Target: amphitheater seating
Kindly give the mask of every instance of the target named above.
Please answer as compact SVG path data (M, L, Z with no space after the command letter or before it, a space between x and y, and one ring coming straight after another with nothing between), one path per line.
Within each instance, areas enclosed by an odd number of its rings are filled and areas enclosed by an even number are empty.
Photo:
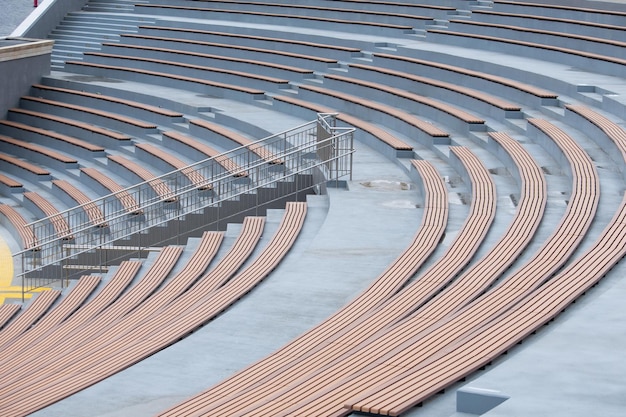
M190 132L198 131L197 136L205 136L201 134L207 131L211 133L213 143L217 142L217 139L224 139L230 142L231 146L225 145L226 149L232 148L233 143L236 147L245 146L249 147L250 151L258 156L262 160L273 165L281 165L285 163L278 158L268 149L253 143L253 141L244 136L222 126L203 119L189 119Z
M0 348L4 348L26 331L39 319L46 313L60 295L62 293L57 290L50 290L39 293L23 312L0 331Z
M89 92L40 84L36 84L32 87L34 95L55 100L61 100L75 104L87 105L104 110L110 106L120 106L119 108L132 113L139 119L158 124L169 124L182 121L182 113L145 103L104 94Z
M464 290L464 296L470 304L461 304L459 309L452 315L455 319L446 319L431 328L428 333L424 333L433 322L433 310L419 310L406 320L389 329L385 335L377 335L382 340L393 340L406 347L394 350L393 355L379 361L391 348L387 344L383 353L379 351L373 356L369 356L369 352L376 349L374 341L365 347L360 355L372 358L372 365L363 368L361 372L354 371L354 375L326 390L325 397L329 398L331 393L336 396L339 390L344 400L357 395L358 387L362 387L363 381L376 381L381 387L398 376L394 369L401 363L403 368L411 368L428 359L429 353L445 351L445 346L473 329L477 329L489 322L512 306L512 301L543 284L567 259L581 240L580 234L584 234L591 224L598 200L596 193L597 177L588 171L594 166L584 153L566 134L547 122L536 120L535 124L543 126L566 154L571 164L574 177L572 194L568 211L560 223L567 227L557 228L555 232L538 253L526 264L484 296L474 301ZM325 414L339 411L343 405L319 396L313 401L292 407L306 414L309 406ZM449 304L435 299L431 305L436 311ZM402 335L414 335L405 339ZM407 386L407 392L413 389ZM442 373L441 378L447 377Z
M197 152L204 156L200 160L207 158L215 158L215 161L226 171L237 177L247 177L248 173L234 161L206 144L197 140L190 136L181 133L177 131L166 131L162 133L164 145L173 144L179 151L184 152L180 145L184 145L184 148L189 149L191 153L189 157L197 156Z
M21 308L21 304L5 304L0 305L0 330L4 328L5 325L19 312Z
M2 143L4 149L17 156L43 164L58 167L62 169L71 169L77 167L78 161L75 159L63 153L55 151L53 149L17 139L8 136L0 135L0 143Z
M62 216L59 211L48 199L36 192L31 191L23 194L25 201L27 200L43 213L44 218L49 218L54 230L54 234L58 237L66 241L74 239L68 223L67 219Z
M307 41L301 41L292 39L269 36L253 35L188 28L162 26L148 25L140 25L138 28L142 35L155 35L160 34L165 36L161 39L173 38L174 39L184 39L200 41L203 39L219 39L235 47L248 46L255 48L266 46L271 48L277 44L281 45L279 50L273 52L279 54L286 52L301 54L305 51L309 51L311 58L329 62L336 63L335 59L345 59L354 56L360 56L361 52L359 48L349 47L333 44L325 44Z
M41 111L85 122L103 126L107 126L113 129L131 134L142 135L156 132L156 125L137 119L114 113L80 105L30 96L23 96L20 102L21 107L32 110ZM119 138L123 142L127 141L127 138Z
M104 287L91 299L72 315L52 329L43 337L41 337L21 350L11 349L11 353L6 350L0 359L0 363L16 365L26 362L31 355L40 355L51 352L54 347L59 346L71 334L79 329L86 323L93 319L115 302L120 295L128 289L142 265L142 261L122 261Z
M74 201L83 208L91 224L97 227L105 227L107 226L104 214L100 208L93 202L94 201L71 183L64 180L53 180L52 184L64 193L65 193Z
M0 213L9 223L7 224L14 229L20 237L22 244L22 248L28 250L38 250L38 241L32 229L27 226L28 222L16 209L9 205L5 204L0 204Z
M142 213L143 211L141 207L134 196L132 195L119 184L102 172L94 168L81 168L81 177L86 177L98 184L106 190L115 195L115 196L120 202L124 210L129 214L137 215Z
M45 132L47 136L58 141L66 142L71 145L74 145L72 149L80 148L86 151L84 154L87 158L101 156L96 153L103 152L106 147L116 146L121 141L129 141L131 138L127 135L87 123L67 118L30 110L18 108L9 109L9 117L13 120L21 121L24 124L50 123L50 130L62 130L65 134L58 134L51 135L51 131ZM75 139L83 137L89 141Z
M170 153L156 146L149 143L139 143L135 145L136 150L139 150L155 158L164 162L167 166L171 167L170 170L180 170L182 174L186 177L193 186L200 190L210 190L212 187L209 180L204 177L201 172L190 166Z
M103 62L107 60L98 58L119 59L133 59L145 63L153 63L168 65L180 65L182 74L188 75L194 70L220 73L226 76L234 76L243 77L240 83L260 84L264 81L271 87L289 82L285 79L277 77L292 77L301 78L313 76L313 70L271 62L223 56L215 54L202 53L169 48L151 46L104 43L102 49L108 53L86 52L84 56L96 58L96 62ZM255 75L253 71L264 72L271 72L272 76ZM140 54L149 55L150 59L144 57ZM200 65L206 63L212 66ZM147 64L151 67L155 66Z
M40 320L18 338L13 340L11 344L5 347L3 351L3 357L23 352L23 350L64 321L68 319L87 299L96 289L96 287L100 284L101 278L94 275L88 275L80 278L66 295L65 293L58 304L44 315L42 316Z
M202 78L184 76L162 72L119 66L90 63L79 61L68 61L66 64L66 69L78 73L82 73L86 72L93 75L108 74L116 78L123 79L138 80L149 83L151 82L169 87L180 88L195 91L201 88L209 94L217 96L231 97L242 99L255 99L263 97L264 91L259 89L231 84L216 82ZM154 126L150 126L151 131Z
M139 198L123 188L139 180L148 182L161 202L177 202L170 185L154 175L172 169L182 170L184 184L198 190L212 190L213 167L196 169L186 163L215 157L217 174L239 177L242 184L254 173L220 151L250 144L249 138L234 131L254 131L254 116L235 110L238 104L309 119L316 113L336 113L338 123L357 127L356 138L387 157L418 183L424 197L422 225L410 244L365 291L320 324L263 359L159 415L169 417L195 415L402 415L493 361L545 325L601 279L626 253L626 193L614 216L592 245L586 244L588 230L606 218L594 219L600 199L600 179L608 184L605 200L614 202L613 178L626 179L626 131L621 127L622 99L601 89L611 80L624 77L624 13L557 4L501 0L489 2L417 2L374 0L307 1L197 0L155 0L131 5L112 0L90 0L81 15L125 28L117 43L89 33L90 24L82 24L74 35L79 53L62 63L9 112L10 121L0 121L5 154L0 154L0 195L11 204L0 204L0 217L25 250L40 248L21 211L59 218L58 211L37 190L62 191L64 200L83 205L85 219L98 228L110 223L99 206L70 181L77 178L96 195L113 193L129 219L144 220ZM208 269L224 236L206 231L186 265L178 265L184 247L166 246L138 279L142 261L124 261L104 288L97 292L101 277L82 276L72 292L44 291L19 316L15 307L0 306L0 376L0 415L27 415L99 382L180 340L215 318L260 283L288 253L304 224L306 204L289 202L279 229L264 249L255 249L262 235L264 218L246 218L241 235L215 267ZM453 177L444 177L426 160L432 155L471 189L470 207L449 206L447 197L459 194ZM553 183L572 188L548 195L546 179L528 149L560 167ZM199 108L166 97L168 88L183 90L209 104ZM140 92L135 82L164 89L157 102L191 114L151 106L150 91ZM527 57L563 70L565 80L538 70L534 78ZM512 180L500 177L501 164L505 165L519 185L511 197L496 195L495 177L507 194ZM256 158L283 169L284 162L269 149L252 146ZM531 253L526 252L541 222L553 233ZM597 142L585 150L608 154L611 161L590 158L574 138ZM56 221L57 234L72 238L68 222ZM553 222L554 217L553 201L566 203L561 220ZM518 69L504 60L515 55L521 65ZM479 157L488 153L489 172ZM446 230L449 215L454 209L454 223ZM451 66L459 46L460 64ZM495 219L501 236L489 228ZM468 144L482 148L475 155ZM471 50L485 50L472 58ZM591 84L590 73L600 74Z
M158 198L167 203L175 202L177 199L174 192L163 179L157 178L155 174L151 172L140 164L121 155L109 155L107 159L115 165L125 170L130 174L136 176L139 180L148 183L155 193ZM131 183L135 183L137 181L131 181Z
M237 9L220 9L185 6L147 4L138 4L135 8L135 12L161 15L187 17L205 17L208 13L214 18L227 17L231 19L241 19L245 21L261 18L268 22L301 27L312 27L318 29L332 29L340 25L344 28L352 29L358 32L374 29L382 33L395 33L399 34L412 32L415 27L424 27L426 23L431 22L433 18L412 15L408 17L410 24L383 23L380 18L385 17L385 13L367 13L371 20L354 20L305 15L265 12ZM329 8L319 9L323 13L329 13ZM360 12L358 17L363 18L366 13ZM337 9L341 12L351 12L343 10Z
M36 385L31 385L28 390L31 394L42 390L48 394L39 398L42 400L33 402L26 406L21 399L12 395L12 403L7 405L5 410L25 412L38 409L54 400L68 395L82 386L87 386L129 365L178 339L188 332L208 320L241 297L269 273L275 267L293 244L302 226L306 212L306 204L290 202L287 206L283 220L277 232L259 256L252 263L220 289L208 294L209 300L199 300L191 307L187 299L184 306L196 308L196 315L185 314L186 323L174 322L171 315L166 316L166 324L159 323L155 328L153 320L136 329L127 329L130 333L128 338L117 338L117 343L107 343L106 348L99 350L102 354L89 360L88 367L92 369L100 369L98 373L86 373L79 370L87 363L61 359L64 364L55 362L50 377L57 381L50 384L40 379ZM76 356L86 358L81 352L93 352L93 346L102 346L102 342L97 340L78 349ZM78 373L71 377L71 383L65 379L69 374L54 372L60 366L68 371L67 364L74 368ZM18 389L22 392L24 379L20 378L17 383L2 392L14 392ZM140 343L135 343L132 350L127 349L127 344L135 337L140 338ZM101 326L97 326L97 331L101 332Z

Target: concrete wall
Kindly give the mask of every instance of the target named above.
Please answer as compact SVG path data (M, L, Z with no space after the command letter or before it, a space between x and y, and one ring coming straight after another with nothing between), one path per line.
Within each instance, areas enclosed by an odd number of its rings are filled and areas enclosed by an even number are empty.
M0 75L0 93L0 119L6 119L8 109L17 105L20 97L28 92L31 85L39 82L42 75L50 73L50 62L53 42L49 41L18 39L20 40L0 40Z
M18 37L37 38L41 39L46 38L65 16L68 12L79 10L87 3L87 0L40 0L39 5L34 12L29 15L11 34L12 37Z

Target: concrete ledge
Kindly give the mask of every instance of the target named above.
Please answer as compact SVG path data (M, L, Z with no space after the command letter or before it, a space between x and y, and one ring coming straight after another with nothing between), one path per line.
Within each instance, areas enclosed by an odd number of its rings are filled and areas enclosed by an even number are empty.
M489 411L510 398L510 396L503 394L499 391L472 387L464 387L456 391L457 397L456 411L459 412L475 415L481 415Z

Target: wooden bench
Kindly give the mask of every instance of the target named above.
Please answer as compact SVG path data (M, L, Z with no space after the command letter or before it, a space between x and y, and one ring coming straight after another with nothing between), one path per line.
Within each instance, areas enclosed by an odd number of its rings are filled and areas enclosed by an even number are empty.
M12 178L6 175L2 174L0 174L0 183L6 187L9 188L14 189L18 189L23 187L23 184Z
M85 175L112 193L120 202L122 206L128 214L138 215L143 213L143 211L136 199L127 190L112 179L95 168L80 168L81 175Z
M4 135L0 135L0 142L3 146L3 149L10 151L14 155L22 157L29 160L36 160L53 165L61 167L61 169L67 169L76 168L78 164L77 160L65 154L37 144L16 139ZM0 124L4 123L0 120Z
M346 403L349 408L343 415L349 412L362 410L387 415L398 415L471 373L487 365L553 319L600 280L614 265L626 255L626 229L622 226L626 220L626 194L614 216L593 245L581 255L543 285L532 290L523 292L510 302L517 306L506 311L496 319L489 322L479 329L471 329L446 350L429 362L408 369L383 386L377 386L371 391L349 399ZM390 392L397 392L390 401L388 397L385 407L381 404L373 390L380 392L382 396ZM626 156L626 140L617 138L615 144ZM412 389L398 389L401 385Z
M151 58L135 56L96 52L84 52L85 59L93 58L98 60L97 64L109 65L108 63L116 65L121 63L124 67L142 70L158 71L162 69L164 73L189 77L216 79L222 77L223 81L235 85L245 86L245 84L255 85L259 85L259 88L265 87L269 89L278 88L287 88L289 85L289 80L282 78L235 70L211 66L207 66L188 63L182 60L187 54L172 50L167 50L155 48L150 52ZM152 56L159 55L163 53L181 55L183 56L178 58L174 57L170 60L153 58Z
M397 63L405 68L409 65L420 67L431 68L443 75L447 72L461 75L470 79L482 80L504 86L514 92L530 95L541 100L542 103L549 104L553 103L558 98L557 94L529 84L508 78L474 70L467 69L463 67L446 64L427 60L397 55L382 53L374 53L375 62L379 58L384 61L388 61Z
M34 375L32 371L20 374L6 389L15 393L3 408L3 412L11 412L17 410L32 412L96 382L152 354L179 339L217 315L248 292L274 269L292 246L303 225L306 212L306 204L289 202L282 222L274 236L257 258L223 286L190 305L189 300L177 306L177 312L184 312L176 317L159 315L159 320L151 319L136 328L126 329L127 337L120 337L117 331L115 341L108 338L97 338L75 349L72 355L65 355L52 361L49 367L40 370L36 382L26 381L25 375ZM26 401L26 395L31 396L37 392L43 395L38 395L36 401ZM86 366L98 372L85 372L81 370ZM193 307L194 315L183 311ZM100 326L91 334L102 332ZM129 349L128 343L132 340L133 348ZM93 356L94 346L99 354ZM58 372L61 368L66 372Z
M447 222L447 191L442 179L432 165L425 161L412 161L412 165L420 172L424 191L424 213L421 225L412 242L400 256L365 290L344 308L304 335L257 364L241 371L221 384L189 401L162 414L169 417L188 415L190 409L202 410L210 413L210 408L218 406L234 396L240 399L240 404L259 397L250 393L252 388L264 380L280 383L286 376L282 372L293 374L295 367L291 369L286 366L291 362L300 362L301 369L307 368L306 362L316 357L310 353L315 353L352 326L401 288L427 258L437 245L441 238Z
M80 205L85 212L91 224L97 227L107 227L105 216L101 209L93 201L93 200L86 195L79 189L71 183L64 180L53 180L52 183L55 186L61 191L65 193L79 205Z
M23 349L18 351L10 346L0 360L0 364L9 364L15 369L27 363L30 355L41 355L47 352L54 352L55 347L59 347L72 333L78 331L83 326L111 305L130 285L142 265L141 261L123 261L115 271L106 284L97 294L63 322L51 329L45 336L27 345Z
M623 66L626 65L626 59L590 52L581 51L576 49L554 46L550 45L486 35L481 35L464 32L454 32L449 30L429 29L427 34L436 34L444 36L450 39L456 38L457 39L463 38L464 41L473 40L478 42L472 43L476 45L481 41L487 42L491 44L505 44L508 46L518 46L533 51L533 57L537 57L536 51L542 51L547 53L542 55L563 64L567 57L576 57L576 62L580 62L578 58L602 62L615 65L614 70L607 68L596 68L596 71L601 71L609 74L620 75L619 71L623 71ZM507 48L508 53L514 54L522 49Z
M418 107L417 113L423 115L430 114L431 118L436 120L440 119L442 124L449 126L455 126L460 130L486 130L485 120L470 113L460 108L429 97L413 93L403 89L388 86L383 84L340 75L326 74L323 79L356 86L359 91L359 96L370 96L367 90L373 90L375 93L382 93L390 95L407 101L409 105L397 105L406 110L411 110L410 105ZM332 84L328 87L333 91L341 90L334 88ZM380 95L374 94L375 97Z
M288 83L288 80L282 79L275 76L264 76L250 72L242 72L246 66L250 67L255 71L267 71L273 73L283 73L288 76L313 77L313 70L294 66L265 61L224 56L220 55L153 46L103 43L107 51L115 50L118 54L95 52L87 52L83 55L89 56L115 58L122 56L126 56L130 59L138 58L137 53L144 53L150 56L150 59L137 59L146 62L164 63L170 66L172 61L184 68L212 71L225 74L242 76L253 79L270 82L275 84ZM191 60L215 61L220 67L198 65L184 61ZM158 59L160 56L167 59Z
M337 119L369 134L377 140L394 150L393 157L413 157L413 147L398 138L384 129L378 126L363 120L357 117L342 113L338 113ZM316 113L336 113L334 109L289 96L277 95L272 95L273 100L309 110Z
M259 89L212 81L202 78L197 78L167 73L119 66L90 63L81 61L66 61L66 68L81 72L88 71L95 74L106 74L113 77L120 78L129 77L134 80L151 81L162 85L179 88L184 87L189 90L199 92L198 87L206 87L209 94L216 95L220 91L222 95L226 92L234 94L237 98L241 97L255 99L264 97L265 92Z
M166 131L162 133L165 146L170 141L177 144L176 147L183 145L202 155L206 158L212 158L227 172L237 177L247 177L248 173L232 159L204 143L182 133L175 131Z
M57 208L46 198L36 192L29 191L23 194L24 199L27 200L40 210L53 226L54 232L50 231L49 233L54 233L54 236L46 236L45 239L47 240L55 238L59 238L63 240L72 240L74 239L67 219L63 217Z
M158 198L163 201L169 203L178 201L174 191L170 188L164 180L155 176L156 175L146 168L139 164L121 155L108 155L107 157L109 161L126 170L148 184L153 190Z
M374 21L341 19L307 15L287 14L245 10L207 8L183 6L148 4L139 4L134 8L137 13L142 13L173 16L197 16L201 13L208 13L214 18L226 17L231 18L241 17L246 18L263 18L267 23L275 19L282 24L292 23L300 27L333 28L338 26L347 31L355 28L359 31L366 29L375 29L383 33L412 33L414 29L414 24L424 27L433 18L420 16L408 16L412 24L397 24L380 22L380 16L385 17L383 13L361 13L370 17ZM323 13L328 14L329 10L324 8ZM385 16L392 18L394 16Z
M5 355L13 355L22 352L31 345L35 343L40 339L46 337L47 333L51 331L70 317L87 299L95 290L101 281L100 277L93 275L88 275L80 278L67 294L64 293L59 303L40 318L33 326L12 341L3 351L3 360Z
M503 38L509 38L517 40L523 40L524 34L537 35L541 40L541 42L555 47L570 48L574 49L572 46L568 46L570 40L575 41L575 51L586 52L592 52L601 47L605 49L612 49L613 53L607 56L619 57L625 46L626 48L626 42L617 40L570 33L560 32L542 29L536 29L499 23L490 23L473 21L457 20L450 20L451 27L457 26L474 31L473 34L480 35L498 36ZM499 36L500 32L504 36Z
M592 162L582 149L564 132L545 120L531 119L532 123L552 138L564 152L569 160L574 177L572 195L566 212L556 230L532 259L487 293L453 314L453 318L433 327L430 333L421 335L418 328L413 337L403 342L411 345L414 352L426 352L415 355L407 351L399 351L383 365L379 364L362 373L350 383L352 391L346 398L356 395L354 388L361 381L366 378L379 380L380 396L374 394L366 401L370 404L377 404L376 398L381 398L390 391L386 390L393 385L388 383L399 377L388 371L390 366L401 363L407 368L414 368L424 361L431 360L456 341L484 325L495 320L513 306L520 297L539 288L559 269L574 251L592 222L599 198L598 192L598 179ZM397 326L386 337L401 334L419 320L420 312L405 323ZM365 401L358 400L360 410L378 413L386 413L390 407L375 405L364 406ZM407 386L406 391L396 390L397 399L403 397L406 393L415 391ZM387 399L385 404L394 404L394 400ZM446 375L441 374L437 377L446 379ZM465 354L471 356L471 350Z
M74 104L93 104L97 106L104 103L129 109L129 111L138 112L142 115L141 120L149 120L153 123L162 122L174 123L182 120L183 114L179 112L174 111L157 106L109 95L78 90L58 87L40 84L34 84L32 87L34 93L46 95L42 98L48 98L55 99L55 97L62 98L73 97L75 101Z
M412 114L394 107L359 97L316 86L308 85L299 85L298 91L306 91L332 98L342 103L348 103L359 106L372 111L387 115L408 125L410 129L415 129L424 134L431 143L426 144L431 145L432 143L443 144L449 144L449 134L436 126L423 120Z
M67 117L81 120L88 116L93 117L96 124L113 128L122 132L128 132L131 134L139 134L154 133L157 127L155 124L146 122L138 119L111 112L100 110L94 108L53 100L29 96L23 96L20 101L21 107L33 110L46 109L51 113Z
M47 312L61 294L59 290L47 290L35 295L34 299L22 313L8 324L0 333L0 348L5 348L21 335L28 330Z
M200 128L202 132L208 131L214 136L216 135L223 138L239 147L239 146L246 147L253 153L258 156L261 160L273 165L283 165L284 161L274 155L270 150L242 135L218 124L202 119L189 119L190 130L193 132L195 128Z
M16 231L22 242L22 248L26 250L39 250L37 237L35 235L33 229L27 226L28 223L24 217L14 208L6 204L0 204L0 213L10 224Z
M560 32L577 33L581 34L588 33L593 33L598 36L603 35L606 37L614 36L618 34L622 34L626 31L626 27L618 25L612 25L575 19L570 19L554 16L548 16L532 14L509 13L490 10L483 10L476 9L472 10L472 17L482 21L504 23L509 22L514 22L525 27L539 29L549 27Z
M467 97L475 101L477 105L487 104L486 112L494 108L500 111L504 112L505 117L517 117L521 111L520 106L507 100L485 93L479 90L452 83L418 75L412 73L368 65L358 64L349 64L350 71L357 68L359 76L364 72L367 74L378 74L407 81L412 84L417 83L424 86L433 87L439 90L444 90Z
M49 368L57 369L50 375L60 375L64 373L58 371L67 367L67 359L71 357L75 361L84 355L82 348L104 331L140 305L156 290L160 287L174 267L183 251L183 247L173 246L162 248L159 254L143 277L112 304L91 320L89 326L82 326L77 330L80 334L77 346L73 347L72 343L77 343L75 339L65 339L55 348L59 350L52 361L45 361ZM13 375L0 382L0 392L5 392L21 386L26 382L26 386L21 388L30 391L36 391L46 384L39 376L31 380L34 375L33 366L40 369L40 377L46 369L42 364L36 365L30 361L23 366L14 370ZM102 345L96 348L90 347L91 351L86 356L90 356L106 347ZM31 410L37 409L39 402L32 405ZM60 386L56 389L68 389ZM20 400L15 397L14 403ZM86 344L81 346L81 340ZM52 354L47 358L52 360ZM7 404L10 409L13 404ZM41 401L48 401L50 397L48 398ZM64 350L68 348L72 349L70 351Z
M609 23L623 26L624 18L626 18L626 13L622 11L616 11L604 9L587 7L579 7L566 4L559 5L546 3L496 0L494 4L495 9L501 11L522 11L537 14L548 16L566 17L572 19L584 21L606 21L603 23Z
M211 51L224 58L237 58L237 55L241 55L248 59L254 59L257 57L257 61L267 62L271 61L291 66L295 64L318 70L327 70L329 67L338 66L338 60L330 58L304 54L296 52L286 51L242 45L237 45L199 40L180 38L176 38L152 35L132 34L125 34L121 37L127 42L141 43L141 45L156 47L162 47L172 45L172 49L184 50L186 51L204 53Z
M19 108L14 108L9 110L9 117L13 119L21 116L26 121L34 122L38 119L53 123L53 126L57 126L61 130L68 130L75 136L55 134L50 137L79 147L87 151L89 156L93 156L93 152L102 152L107 145L117 145L119 142L130 141L131 137L122 133L72 119L41 112ZM77 137L88 137L90 141L88 142L82 140L78 141ZM45 133L48 135L53 131L47 130ZM94 144L101 142L100 146Z
M329 63L337 63L335 59L359 55L362 55L359 48L345 46L327 43L318 43L307 41L283 38L254 35L188 28L173 27L150 25L140 25L138 28L142 35L153 32L167 34L197 36L197 38L189 39L198 41L202 38L221 39L233 42L235 47L241 47L244 42L249 46L267 43L271 47L277 44L281 45L280 49L275 51L276 55L285 52L295 52L300 54L305 50L315 51L316 55L311 55L311 58L329 60ZM323 51L324 58L317 56L317 51Z
M200 171L196 170L194 166L191 166L163 149L148 143L137 143L134 147L162 161L169 166L173 168L173 170L179 170L189 181L193 186L200 190L211 190L212 186L209 179L205 178Z
M2 330L5 326L21 309L21 304L16 304L8 303L10 304L5 303L5 304L0 305L0 330Z

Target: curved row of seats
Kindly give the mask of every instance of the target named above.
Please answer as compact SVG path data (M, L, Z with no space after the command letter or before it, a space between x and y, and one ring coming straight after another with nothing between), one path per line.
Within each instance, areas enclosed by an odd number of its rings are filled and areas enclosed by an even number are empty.
M167 79L173 87L197 91L200 85L210 87L209 94L297 115L339 111L338 121L358 128L357 136L393 160L418 172L426 200L424 221L412 244L368 289L335 315L272 355L161 415L253 414L280 415L346 415L354 411L385 415L400 415L485 364L536 329L596 281L623 256L623 203L595 246L581 257L579 268L590 268L584 277L572 265L557 274L584 239L595 217L601 186L594 164L569 133L592 125L610 139L598 139L599 144L610 142L623 153L624 130L605 116L581 104L562 105L571 99L518 79L514 73L504 78L487 65L485 72L415 55L389 44L390 52L365 53L360 49L342 50L304 41L290 30L250 29L250 34L207 31L197 20L185 28L167 28L171 14L183 21L190 11L196 18L203 9L230 19L266 19L289 25L307 21L303 10L324 14L307 20L352 33L375 25L364 20L366 16L402 18L402 4L383 5L399 11L375 11L383 2L351 0L332 7L338 14L355 18L353 27L347 18L326 18L328 7L236 1L208 2L163 1L135 6L136 13L149 15L159 21L120 38L120 45L105 45L106 52L85 53L82 61L67 62L64 71L149 83ZM94 383L100 378L83 371L93 368L108 376L193 330L259 282L244 274L239 285L221 293L212 286L200 298L192 288L169 298L168 314L149 316L164 301L159 296L142 301L121 321L130 327L112 327L102 337L78 335L68 329L57 334L69 337L79 356L44 365L47 374L33 377L22 371L3 382L1 395L12 403L4 410L13 413L31 412ZM436 248L444 233L448 203L439 173L423 161L402 161L420 154L423 148L434 150L468 178L473 192L467 221L450 246L429 268L414 275ZM546 179L532 157L503 127L540 144L551 159L563 165L572 185L566 194L567 207L553 234L513 272L509 271L533 240L549 203ZM474 143L496 155L518 180L520 197L514 217L501 238L478 259L473 259L493 222L499 193L479 159L465 146L441 146ZM174 47L181 60L202 58L212 62L196 78L169 72L165 57L174 55ZM167 159L151 141L151 131L131 131L142 155L179 167L183 159ZM280 55L280 65L255 62L254 57L265 57L273 36L294 50ZM238 81L264 79L279 66L292 78L257 88L241 87ZM177 115L170 115L169 132L161 131L163 143L184 143L187 135L176 128ZM394 38L414 36L416 27L381 24ZM86 352L108 344L112 333L123 335L91 363ZM458 9L424 8L434 24ZM201 119L189 120L191 129L215 130L221 127ZM204 79L211 72L237 77L234 84ZM453 32L425 27L425 39L438 41L436 35ZM593 60L623 64L613 57L575 53ZM235 54L247 54L246 71L233 72L233 63L244 64L244 58ZM553 109L547 113L559 121L535 116L547 105ZM117 97L106 104L118 109L129 105ZM18 346L39 337L36 331L15 342ZM210 56L190 51L197 48L216 48ZM458 20L449 26L487 26ZM187 147L206 154L213 152L204 145ZM69 372L58 378L52 375L67 364ZM203 179L189 174L189 181L203 187ZM494 335L503 335L501 344L488 345ZM188 71L194 64L186 61L175 65ZM617 31L605 23L593 30ZM141 57L161 49L158 59ZM500 38L480 36L487 42L503 42ZM493 9L516 4L496 1ZM470 361L462 357L487 350ZM546 315L533 318L534 306ZM444 368L452 363L456 370L448 375ZM265 151L257 156L276 163ZM463 43L476 36L462 32ZM624 160L612 155L616 164L623 168ZM121 160L126 155L109 155L109 159ZM105 220L92 213L97 225ZM538 4L533 11L540 14L544 9ZM611 66L597 72L613 73ZM20 117L38 117L23 111ZM85 198L74 191L76 202ZM128 66L131 59L143 66ZM132 202L127 209L138 212Z

